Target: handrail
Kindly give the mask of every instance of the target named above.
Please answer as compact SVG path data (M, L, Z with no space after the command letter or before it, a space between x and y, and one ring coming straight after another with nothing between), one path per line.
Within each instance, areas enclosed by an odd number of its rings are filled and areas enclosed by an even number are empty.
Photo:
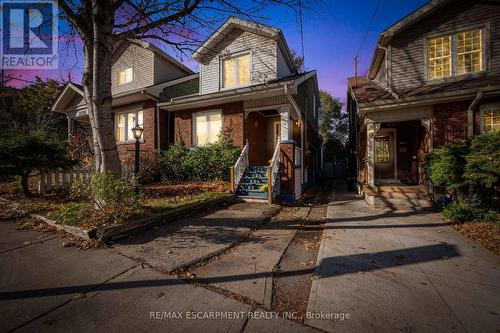
M245 171L247 168L249 163L248 158L248 153L249 149L248 140L247 140L245 145L242 150L240 155L237 160L233 168L234 172L234 180L233 178L234 186L233 190L234 192L237 188Z
M279 195L280 189L280 184L278 174L279 174L280 154L280 139L278 138L274 152L269 166L271 182L268 185L269 193L273 195L270 197Z

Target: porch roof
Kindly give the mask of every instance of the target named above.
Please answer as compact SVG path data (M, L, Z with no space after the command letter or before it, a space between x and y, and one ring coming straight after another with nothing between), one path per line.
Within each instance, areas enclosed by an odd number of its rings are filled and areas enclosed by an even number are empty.
M492 76L482 76L469 79L457 80L435 84L422 84L421 86L397 90L392 92L387 90L381 85L376 82L365 77L357 77L357 83L354 77L348 78L349 89L353 94L360 109L381 106L396 106L400 104L407 104L413 102L439 101L439 99L461 99L473 96L479 91L490 93L498 95L500 91L500 77Z

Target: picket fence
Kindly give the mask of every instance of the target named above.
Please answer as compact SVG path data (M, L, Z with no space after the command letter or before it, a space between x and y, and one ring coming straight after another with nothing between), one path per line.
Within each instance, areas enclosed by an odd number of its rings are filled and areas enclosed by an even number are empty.
M89 179L93 171L92 168L88 168L74 167L73 169L67 170L63 170L47 172L42 172L39 179L38 190L40 194L43 194L56 191L69 191L71 188L75 180L85 179Z

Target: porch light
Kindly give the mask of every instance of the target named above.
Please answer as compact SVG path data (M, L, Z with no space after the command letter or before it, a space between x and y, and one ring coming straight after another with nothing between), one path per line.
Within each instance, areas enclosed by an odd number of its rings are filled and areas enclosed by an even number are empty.
M295 122L295 125L298 127L300 127L300 123L297 119Z
M133 133L134 138L137 140L139 140L142 136L143 131L144 129L138 125L137 125L131 129Z

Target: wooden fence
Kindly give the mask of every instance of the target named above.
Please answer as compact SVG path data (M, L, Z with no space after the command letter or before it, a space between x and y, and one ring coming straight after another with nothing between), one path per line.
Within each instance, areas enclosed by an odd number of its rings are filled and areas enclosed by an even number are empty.
M40 194L44 194L49 192L60 191L68 191L71 189L72 185L75 180L85 179L89 179L92 173L92 168L86 168L76 167L70 170L64 170L48 172L41 172L38 184L38 190Z

